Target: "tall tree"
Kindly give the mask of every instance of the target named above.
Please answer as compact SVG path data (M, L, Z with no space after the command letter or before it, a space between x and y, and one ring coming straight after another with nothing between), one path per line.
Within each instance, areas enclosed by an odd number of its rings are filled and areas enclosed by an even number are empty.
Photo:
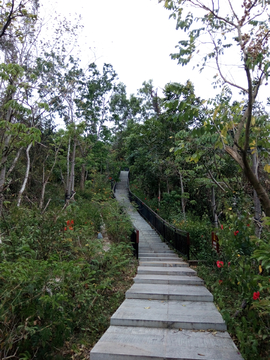
M245 0L235 3L230 0L224 1L214 0L210 2L205 0L159 0L165 3L165 7L171 10L173 17L177 19L177 28L184 30L183 37L178 46L179 52L172 55L172 59L177 59L180 65L187 65L195 54L200 50L199 46L200 40L205 40L207 36L212 44L211 50L204 56L202 66L204 67L211 59L215 60L220 82L240 90L245 99L245 106L233 129L233 144L223 143L223 148L240 166L256 192L267 216L270 216L270 198L265 188L257 177L253 169L250 149L251 145L251 128L255 101L262 85L268 78L270 65L269 58L269 44L270 32L267 8L269 1L261 0ZM224 56L233 49L234 60L239 67L238 71L244 73L239 82L232 80L224 70ZM231 130L227 122L227 130Z

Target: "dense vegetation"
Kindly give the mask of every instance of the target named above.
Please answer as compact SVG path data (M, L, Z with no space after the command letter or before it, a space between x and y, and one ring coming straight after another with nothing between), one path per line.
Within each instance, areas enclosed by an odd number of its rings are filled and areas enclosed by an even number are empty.
M132 175L131 189L165 219L190 233L193 253L201 262L197 269L214 295L216 303L245 359L269 359L270 299L269 277L270 273L270 203L269 114L265 103L256 102L259 91L269 77L269 29L266 17L268 1L243 1L236 14L230 0L228 9L215 0L209 8L207 2L194 0L163 1L177 21L177 28L186 31L178 45L179 52L171 56L183 66L199 52L200 45L209 34L213 48L203 58L203 66L214 58L218 73L214 84L221 92L213 99L200 99L192 82L166 84L162 95L157 94L152 81L145 82L135 95L127 95L125 85L119 82L111 64L105 64L101 70L93 62L84 70L77 59L69 55L68 46L77 35L79 24L69 25L64 18L55 27L55 34L49 42L39 38L42 27L38 0L0 2L0 50L1 54L0 75L0 353L1 359L37 359L87 358L89 349L106 328L110 315L122 300L136 266L129 243L131 224L111 195L111 184L117 179L119 168L129 167ZM237 64L245 77L244 84L230 81L224 72L224 54L232 48L238 56ZM211 231L218 235L220 247L219 254L211 248ZM199 11L196 18L186 5L195 6ZM60 120L63 130L54 125ZM237 96L232 88L239 89Z

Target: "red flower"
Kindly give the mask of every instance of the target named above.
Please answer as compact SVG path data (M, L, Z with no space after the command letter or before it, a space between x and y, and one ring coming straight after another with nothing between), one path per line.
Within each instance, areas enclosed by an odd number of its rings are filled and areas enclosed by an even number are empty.
M67 227L65 227L64 230L65 232L67 229Z
M73 230L73 227L71 226L69 226L69 230Z
M258 300L260 296L260 292L258 291L259 292L254 292L253 295L253 300Z
M224 229L222 224L221 227L222 231Z
M219 280L219 284L220 284L224 281L221 280Z
M109 177L109 180L112 180L112 177Z
M222 261L217 261L216 263L218 268L220 268L224 266L224 262Z
M247 224L247 227L251 226L249 225L251 224Z
M230 266L231 262L228 262L228 266Z
M156 210L159 211L159 209Z
M70 222L73 226L74 224L74 220L71 220Z
M234 232L235 237L239 232L238 230Z

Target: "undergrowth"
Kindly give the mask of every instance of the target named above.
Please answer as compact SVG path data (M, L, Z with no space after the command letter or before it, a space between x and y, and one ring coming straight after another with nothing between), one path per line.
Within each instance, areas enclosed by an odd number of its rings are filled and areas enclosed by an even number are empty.
M109 325L109 318L123 300L125 291L130 287L136 268L136 261L133 257L130 243L131 223L114 199L110 197L110 184L105 185L100 179L88 188L89 196L80 195L65 211L56 208L41 214L38 209L15 208L6 213L0 224L1 234L0 257L0 356L2 360L9 358L25 360L34 359L88 359L90 349ZM104 238L98 239L98 233L103 233Z

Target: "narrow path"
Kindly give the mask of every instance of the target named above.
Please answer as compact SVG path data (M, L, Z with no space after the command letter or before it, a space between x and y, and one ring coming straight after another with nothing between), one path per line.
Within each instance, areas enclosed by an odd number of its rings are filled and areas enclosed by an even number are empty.
M213 302L213 296L205 287L202 279L198 278L194 270L163 243L157 234L132 206L128 200L127 181L128 172L121 171L121 182L117 187L115 198L124 205L134 225L140 231L139 255L140 263L133 285L126 293L126 299L111 318L110 327L91 351L90 360L139 360L196 360L200 359L215 360L239 360L243 359L227 332L226 325Z

